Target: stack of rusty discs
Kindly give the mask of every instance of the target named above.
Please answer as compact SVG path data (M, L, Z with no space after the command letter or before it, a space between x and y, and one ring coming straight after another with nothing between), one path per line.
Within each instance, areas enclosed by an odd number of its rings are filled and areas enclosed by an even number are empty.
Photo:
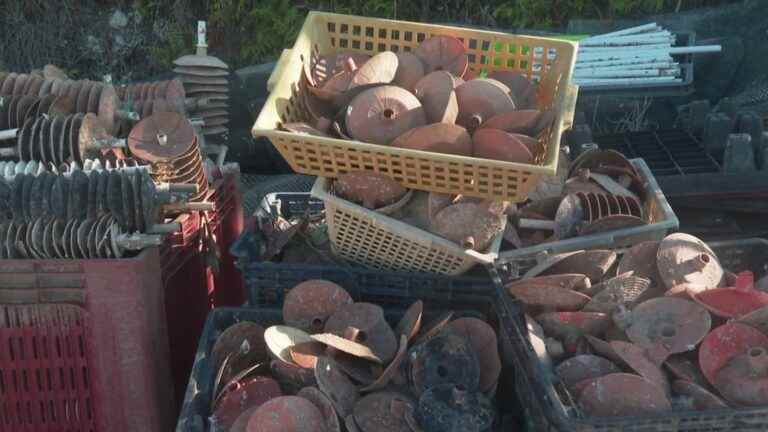
M185 113L185 93L183 84L177 79L168 80L138 83L120 86L116 88L117 93L122 100L129 103L133 111L137 112L142 118L148 117L155 113L162 112L170 112Z
M177 113L166 112L154 114L142 120L132 129L128 139L128 146L132 155L141 162L151 166L152 176L156 182L194 184L198 185L198 192L189 200L195 202L202 201L208 192L208 184L199 143L193 127L186 117Z
M72 80L57 78L42 78L32 74L0 73L0 95L12 96L19 96L23 95L37 97L43 97L48 95L65 96L69 98L74 106L73 112L97 114L99 118L108 132L114 133L116 122L120 114L119 109L120 101L113 86L100 82L85 80Z
M224 135L229 131L226 126L229 122L228 102L229 98L229 67L218 58L207 55L204 49L198 48L198 53L194 55L186 55L174 61L174 71L178 78L182 82L187 96L194 99L205 99L207 103L194 106L189 109L189 116L195 118L201 118L206 122L201 132L206 136L216 137Z

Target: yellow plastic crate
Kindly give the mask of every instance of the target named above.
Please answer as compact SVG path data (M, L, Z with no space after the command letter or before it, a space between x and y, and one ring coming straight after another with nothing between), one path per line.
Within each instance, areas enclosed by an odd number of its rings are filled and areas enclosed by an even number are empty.
M329 238L333 252L344 259L375 269L397 271L407 271L459 275L467 271L477 264L491 265L498 256L503 237L502 232L494 239L486 253L465 249L448 240L394 218L368 209L336 196L330 192L331 179L318 177L310 194L324 201Z
M284 51L268 83L270 94L252 129L253 136L267 136L297 173L333 178L342 173L359 170L379 172L390 176L407 188L519 202L525 200L543 176L553 176L556 171L561 135L572 123L578 89L570 83L576 57L577 43L547 38L525 36L463 28L317 12L310 11L292 49ZM467 49L470 69L477 73L505 70L521 71L539 84L538 97L542 108L554 107L557 116L554 124L542 133L534 164L522 164L405 149L347 140L304 135L276 130L280 122L307 121L308 115L300 94L306 90L301 83L302 57L308 59L313 51L325 55L341 50L373 54L383 51L413 50L420 42L434 35L449 35L461 39Z

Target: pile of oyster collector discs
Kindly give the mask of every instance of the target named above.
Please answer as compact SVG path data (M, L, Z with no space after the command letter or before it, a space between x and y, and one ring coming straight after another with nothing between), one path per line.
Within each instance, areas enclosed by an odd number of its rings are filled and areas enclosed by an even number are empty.
M304 58L303 73L300 85L304 90L300 94L309 119L304 123L284 123L281 128L292 132L335 137L416 150L531 164L539 162L545 150L536 137L554 121L552 111L541 111L538 107L536 86L519 72L493 71L486 77L476 77L470 70L465 47L459 39L448 36L434 36L424 41L412 52L382 52L373 56L352 52L341 52L329 55L312 54L311 58Z
M218 372L214 389L211 422L224 430L293 431L443 431L452 425L462 425L461 430L491 431L497 416L493 399L501 368L495 330L482 319L465 317L454 319L452 311L442 314L426 325L422 324L423 304L420 300L411 305L394 328L385 321L383 308L370 303L355 303L343 288L329 281L309 279L287 292L282 312L284 324L265 328L254 322L241 322L225 330L218 338L210 358Z
M676 410L704 410L768 405L768 335L765 323L768 316L768 294L755 287L764 285L763 281L755 283L752 272L733 274L724 269L712 249L693 236L677 232L659 241L643 242L629 249L619 258L615 252L606 250L580 251L552 256L531 270L520 280L509 283L505 290L525 304L529 335L538 356L548 365L555 361L554 371L574 406L587 416L604 417L639 416Z

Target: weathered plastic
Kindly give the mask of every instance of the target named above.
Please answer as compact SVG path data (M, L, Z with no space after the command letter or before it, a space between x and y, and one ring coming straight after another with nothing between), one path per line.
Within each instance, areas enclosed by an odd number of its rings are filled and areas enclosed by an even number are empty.
M284 51L269 81L271 93L252 129L254 137L267 136L296 173L333 177L341 173L358 170L374 171L388 175L406 187L414 189L517 201L523 201L544 176L555 176L562 132L571 127L578 89L570 83L576 56L576 43L540 37L516 35L472 29L318 12L309 13L292 49ZM449 155L332 138L304 135L278 130L278 123L306 121L307 113L299 92L307 91L300 83L302 68L301 56L308 60L314 50L322 55L342 50L371 54L383 51L411 50L432 35L447 35L460 38L466 46L470 71L479 74L483 71L507 70L520 71L539 83L539 98L542 109L555 109L555 124L545 131L540 142L542 148L532 165Z
M669 204L645 161L641 159L632 159L631 162L639 173L645 185L646 198L644 212L650 219L650 223L645 225L551 242L514 250L500 252L494 266L507 277L516 279L523 271L533 267L542 256L587 249L605 248L606 249L628 247L644 241L657 240L663 239L668 233L677 229L680 222Z

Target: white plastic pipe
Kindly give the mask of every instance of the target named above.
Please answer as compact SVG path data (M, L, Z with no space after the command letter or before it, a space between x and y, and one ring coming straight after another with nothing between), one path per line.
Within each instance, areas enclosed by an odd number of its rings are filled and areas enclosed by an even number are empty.
M15 139L18 135L19 129L17 128L18 129L13 129L1 130L0 133L0 141L5 140Z
M632 45L613 47L588 47L582 48L580 47L578 51L579 55L595 54L614 53L626 52L626 50L631 49L656 50L669 49L673 48L670 42L662 42L664 43L659 43L643 45Z
M612 60L588 62L577 62L575 66L576 70L580 69L591 68L638 65L655 64L664 64L677 65L670 56L664 59L641 59Z
M659 27L655 22L620 30L603 34L590 37L582 40L582 42L585 41L600 39L614 37L628 35L652 31L654 31Z
M625 70L605 71L601 70L585 71L578 74L574 74L574 79L587 78L631 78L648 77L671 76L676 76L680 71L672 69L668 70L651 69L649 70Z
M579 73L583 71L596 70L602 70L606 71L617 70L651 69L666 69L678 67L677 63L669 61L663 62L641 62L622 64L605 65L603 64L596 65L592 63L587 63L575 68L574 73Z
M683 54L706 53L718 53L722 51L722 47L719 45L704 45L700 46L693 46L687 47L671 48L670 54L674 55Z
M662 83L681 83L683 79L675 77L645 77L641 78L624 78L610 79L598 78L594 79L582 78L574 79L574 83L582 87L619 86L617 87L636 84L645 84L652 85Z
M580 42L578 47L603 47L612 46L635 45L651 44L655 43L670 42L675 42L676 38L674 36L667 34L661 34L657 36L632 36L623 38L609 39L587 42Z

